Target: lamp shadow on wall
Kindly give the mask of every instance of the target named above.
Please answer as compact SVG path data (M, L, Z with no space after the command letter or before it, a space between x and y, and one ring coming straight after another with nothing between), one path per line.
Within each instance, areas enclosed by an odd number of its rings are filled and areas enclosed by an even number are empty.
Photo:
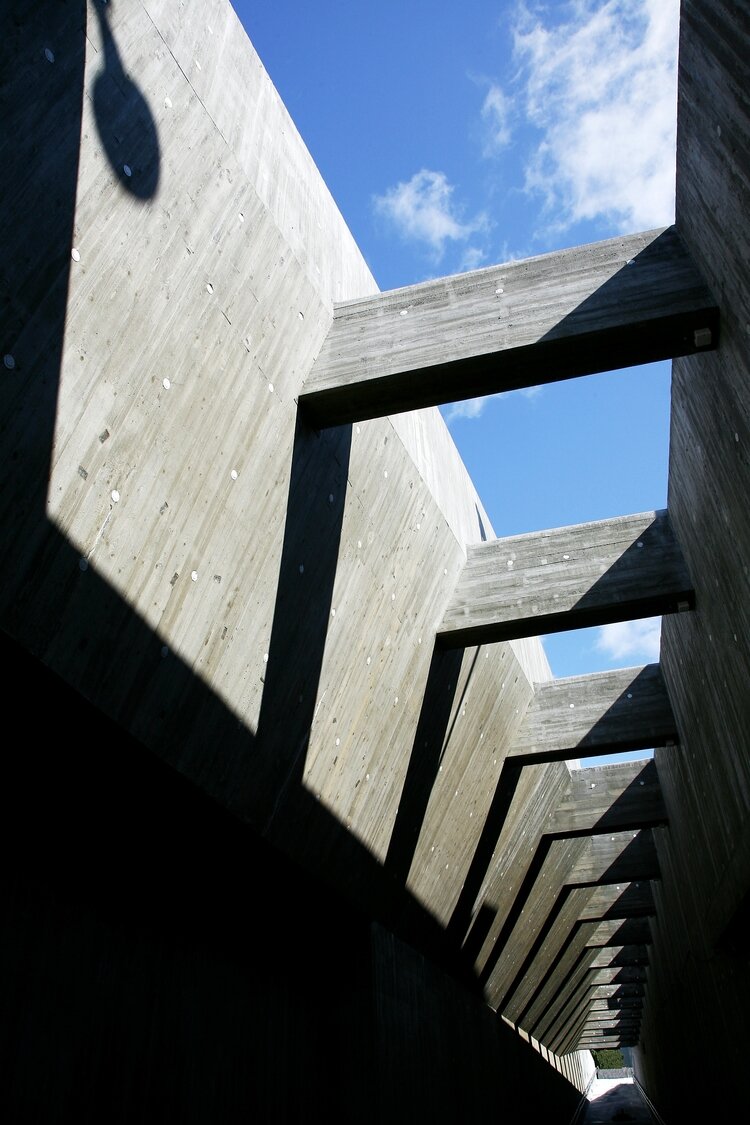
M95 12L104 49L104 64L97 74L92 89L93 108L99 137L110 164L122 188L138 199L145 202L156 195L160 176L160 149L156 123L147 101L134 80L126 73L109 20L109 13L118 1L89 0Z

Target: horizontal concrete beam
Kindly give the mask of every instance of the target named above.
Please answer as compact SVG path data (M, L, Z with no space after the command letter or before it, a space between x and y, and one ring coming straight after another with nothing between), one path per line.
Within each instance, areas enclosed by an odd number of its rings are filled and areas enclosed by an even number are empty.
M617 919L604 920L599 922L593 936L588 940L589 947L602 949L615 945L630 945L647 946L652 943L651 929L647 918L637 918Z
M605 1013L591 1013L585 1021L584 1027L593 1031L600 1031L608 1029L618 1030L623 1028L636 1029L640 1026L641 1018L638 1013L609 1014Z
M596 887L580 915L581 920L598 919L625 919L646 918L655 914L655 906L649 882L635 882Z
M648 946L642 945L630 945L608 946L599 951L591 962L591 966L602 967L613 965L649 965Z
M674 612L694 607L694 592L680 549L674 537L666 510L618 517L489 541L469 546L466 561L438 632L438 643L444 647L464 647Z
M715 348L718 337L718 310L673 227L627 236L431 281L336 305L332 326L300 396L299 404L314 427L329 426L673 357Z
M555 834L589 833L593 830L600 832L644 828L666 823L667 817L654 761L646 760L593 767L571 771L570 783L548 821L546 831Z
M651 831L629 830L591 835L587 841L583 851L563 881L568 885L581 886L659 878L660 874L657 852Z
M636 997L627 997L623 998L596 999L591 1002L590 1007L590 1011L634 1011L641 1012L643 1006L641 998Z
M678 741L677 729L659 665L650 665L553 680L538 685L508 757L525 764L657 747Z

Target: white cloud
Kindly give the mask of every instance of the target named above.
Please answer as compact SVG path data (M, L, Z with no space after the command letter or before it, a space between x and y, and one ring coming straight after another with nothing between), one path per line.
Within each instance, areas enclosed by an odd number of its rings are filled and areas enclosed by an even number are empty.
M601 627L595 644L597 650L604 653L610 660L631 659L654 661L659 660L661 617L613 623Z
M457 418L463 418L472 419L477 418L482 414L485 404L491 396L483 396L481 397L467 399L450 405L445 416L445 420L448 425Z
M441 257L448 241L465 242L473 233L487 228L486 216L480 215L469 221L463 221L460 210L453 200L453 188L444 173L422 169L408 180L390 188L382 195L373 197L376 212L384 216L391 222L402 237L425 243L438 261Z
M459 266L459 271L461 272L474 270L480 267L486 260L487 256L486 252L482 248L474 246L468 246L463 254Z
M481 112L485 127L484 155L489 156L496 154L506 148L510 142L511 136L510 118L512 103L501 88L495 84L491 84L484 101Z
M541 140L526 169L526 187L543 195L547 211L555 215L556 226L563 229L578 221L605 217L627 231L672 223L674 210L675 142L679 0L567 0L564 20L556 26L546 25L524 5L515 36L516 57L521 66L521 98L526 118L541 131Z
M526 399L533 400L544 390L544 386L532 386L510 391L474 398L451 404L447 409L445 420L448 425L457 418L463 418L472 419L480 417L487 402L493 398L500 398L517 393Z

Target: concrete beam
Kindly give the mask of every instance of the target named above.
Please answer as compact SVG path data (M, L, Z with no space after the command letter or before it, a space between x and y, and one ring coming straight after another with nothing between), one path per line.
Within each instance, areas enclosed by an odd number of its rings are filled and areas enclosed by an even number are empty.
M591 963L592 966L603 967L610 965L641 965L646 966L649 962L648 949L646 945L621 945L605 947L597 953Z
M585 768L572 771L569 786L548 822L548 831L553 834L568 834L593 831L602 832L650 827L666 823L667 818L655 766L653 760L648 760Z
M652 941L650 926L647 918L634 917L623 920L617 919L604 920L599 922L593 935L587 943L592 948L604 949L616 944L646 946L650 945Z
M431 281L335 306L333 324L298 400L313 426L330 426L672 357L715 348L718 336L718 310L673 227L609 240Z
M678 742L677 729L659 665L650 665L559 679L538 685L508 758L527 764L656 747Z
M593 918L602 919L623 919L646 918L656 913L650 883L639 881L598 887L594 889L588 902L581 912L581 921Z
M567 885L589 886L655 878L660 878L660 873L656 849L651 831L629 831L597 833L591 836L585 841L584 849L564 880Z
M438 629L438 643L444 647L463 647L693 609L694 590L665 509L504 538L471 545L453 597Z

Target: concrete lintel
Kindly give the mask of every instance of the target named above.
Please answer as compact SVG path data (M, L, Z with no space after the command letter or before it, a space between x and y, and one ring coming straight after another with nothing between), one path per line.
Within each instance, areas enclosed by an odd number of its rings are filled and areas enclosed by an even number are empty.
M569 786L548 822L547 831L557 835L596 831L602 833L610 831L645 828L666 823L666 812L653 759L585 768L572 771Z
M518 535L471 545L453 596L438 630L438 643L444 647L463 647L680 611L694 607L694 590L665 509Z
M299 398L300 405L314 426L331 426L472 397L714 349L718 340L718 310L673 226L608 240L417 284L335 306L332 326Z
M656 747L679 741L676 726L659 665L652 664L554 680L538 685L508 757L526 764Z

